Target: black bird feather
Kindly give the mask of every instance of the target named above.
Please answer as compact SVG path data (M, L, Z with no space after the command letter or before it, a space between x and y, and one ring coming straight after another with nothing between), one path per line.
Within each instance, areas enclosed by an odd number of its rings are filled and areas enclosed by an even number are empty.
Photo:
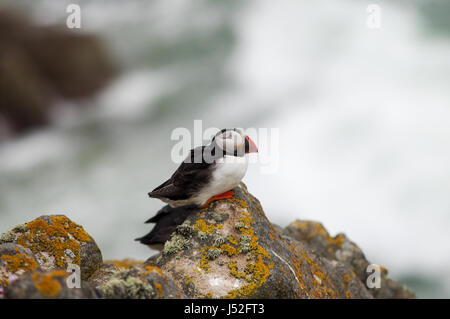
M213 146L201 146L191 150L190 154L181 164L170 178L152 191L148 193L149 197L158 198L166 198L172 200L184 200L189 198L207 184L212 173L210 168L214 165L214 161L217 157Z
M155 223L155 225L151 232L144 236L134 240L141 242L143 244L153 246L163 245L166 241L170 239L170 235L175 231L177 226L181 225L189 215L197 211L198 207L195 205L190 205L173 208L167 205L158 211L156 215L145 222L148 223Z

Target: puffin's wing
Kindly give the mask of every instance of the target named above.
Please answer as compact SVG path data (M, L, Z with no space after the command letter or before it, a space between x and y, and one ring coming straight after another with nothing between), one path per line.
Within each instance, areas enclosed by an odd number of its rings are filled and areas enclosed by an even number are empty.
M211 173L209 168L213 163L207 163L202 157L205 146L192 149L186 160L182 162L171 178L159 186L149 193L149 196L157 198L162 197L174 200L181 200L190 198L190 197L207 183L210 177Z
M165 198L171 198L179 193L179 189L173 183L173 179L171 178L147 194L151 197L158 198L162 197Z

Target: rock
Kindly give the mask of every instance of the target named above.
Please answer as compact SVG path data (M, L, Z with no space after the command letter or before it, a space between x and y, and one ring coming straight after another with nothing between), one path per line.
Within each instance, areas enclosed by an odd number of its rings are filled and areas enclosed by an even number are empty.
M102 291L106 298L115 299L156 299L183 298L184 296L179 290L173 281L164 274L161 269L151 266L146 266L142 264L137 264L127 269L120 269L109 273L107 281L99 285L98 289Z
M342 234L332 237L320 223L308 221L294 221L284 229L269 222L258 200L249 193L243 183L234 189L235 197L212 202L208 207L194 211L178 226L164 245L162 252L149 258L145 263L130 259L108 261L103 264L101 253L94 240L81 227L62 215L42 216L28 223L20 225L0 236L0 299L3 291L5 298L100 298L123 299L196 298L414 298L414 293L390 278L385 267L370 264L359 247ZM81 288L70 288L69 282L74 275L66 271L70 263L81 267ZM379 274L380 288L369 288L373 277L369 266L375 266Z
M0 90L2 97L0 100L0 114L2 114L4 126L9 126L9 131L21 131L48 123L49 117L48 118L49 107L52 100L52 93L50 89L50 85L36 69L36 66L29 56L21 50L15 47L8 47L0 52Z
M45 124L49 121L54 102L61 98L69 99L86 97L96 92L107 84L116 72L99 38L90 34L70 30L63 26L40 26L32 24L28 18L9 11L0 10L0 93L1 97L0 102L0 137L5 137L11 131L21 132Z
M0 242L7 242L17 244L28 249L32 252L40 267L44 270L66 270L71 263L80 266L81 270L81 279L87 279L102 265L102 256L100 250L93 239L85 232L81 226L73 222L63 215L53 215L51 216L42 216L26 224L17 226L12 230L0 236Z
M5 243L0 245L0 287L5 287L9 285L16 280L25 273L40 269L38 262L35 258L30 249L27 249L19 245L12 243Z
M132 259L127 258L122 260L108 260L104 262L101 266L94 274L90 276L89 281L97 286L99 286L105 283L112 278L115 274L121 270L127 270L136 265L144 264L143 262Z
M21 277L5 289L4 294L5 299L59 299L95 299L102 298L103 294L92 285L84 281L81 281L81 288L69 288L66 282L68 273L60 270L46 272L36 271L32 273L29 273Z
M41 29L39 34L26 43L26 48L38 66L41 73L51 84L53 89L60 95L66 98L76 98L88 96L100 89L110 80L114 71L109 59L99 38L91 34L70 31L64 27L53 26Z
M105 263L100 266L100 268L89 278L89 282L96 286L97 287L104 284L111 279L112 276L120 270L120 268L113 264Z
M362 283L366 283L373 271L367 268L371 264L366 258L361 249L355 243L351 241L343 234L339 234L332 238L321 223L310 221L302 221L296 220L286 227L282 232L282 234L291 238L298 242L306 243L315 253L332 263L337 264L343 264L354 272ZM374 298L414 298L415 294L406 287L391 279L387 276L388 272L385 267L378 265L372 265L380 270L380 288L367 288Z
M177 228L170 241L165 243L161 256L148 260L146 264L154 263L162 269L178 286L188 298L373 298L373 296L351 268L339 261L325 259L310 247L307 242L282 236L267 219L258 200L249 193L243 183L234 190L235 198L215 201L206 208L188 217L184 223Z

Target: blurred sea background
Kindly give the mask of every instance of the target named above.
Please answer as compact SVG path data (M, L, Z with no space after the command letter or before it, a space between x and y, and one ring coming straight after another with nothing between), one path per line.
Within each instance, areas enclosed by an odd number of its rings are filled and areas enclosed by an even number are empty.
M193 128L195 119L202 119L204 127L279 128L278 169L274 174L262 174L257 164L252 164L244 180L250 190L261 202L270 221L283 226L296 219L321 221L332 235L342 231L361 247L369 260L387 267L391 276L413 288L419 297L450 298L450 73L450 2L446 0L404 0L388 1L330 0L174 1L0 0L0 7L28 14L36 25L65 24L67 4L76 3L81 6L82 24L80 31L100 35L120 72L108 86L90 98L58 101L63 106L52 116L52 124L0 143L0 233L44 214L65 214L84 227L100 246L104 259L134 258L144 260L155 252L132 240L150 231L150 226L142 223L163 206L161 202L147 197L147 193L169 177L178 165L171 161L171 150L176 142L170 139L172 129L179 127ZM381 30L366 27L367 7L372 2L381 7Z

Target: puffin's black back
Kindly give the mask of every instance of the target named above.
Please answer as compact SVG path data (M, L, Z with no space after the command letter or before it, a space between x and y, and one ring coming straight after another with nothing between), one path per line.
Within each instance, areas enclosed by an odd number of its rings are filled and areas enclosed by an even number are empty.
M155 223L155 225L151 232L144 236L140 238L134 239L141 243L147 245L154 245L163 244L170 239L170 235L175 231L177 226L181 225L189 215L197 211L198 207L196 205L180 206L182 207L173 208L167 205L158 211L156 215L145 222L148 223Z
M207 184L211 176L211 172L209 169L213 163L212 161L206 161L204 157L208 152L208 146L202 146L191 150L189 155L181 164L171 177L171 178L148 193L149 196L155 198L166 198L172 200L184 200L189 198ZM214 159L215 157L210 158Z

